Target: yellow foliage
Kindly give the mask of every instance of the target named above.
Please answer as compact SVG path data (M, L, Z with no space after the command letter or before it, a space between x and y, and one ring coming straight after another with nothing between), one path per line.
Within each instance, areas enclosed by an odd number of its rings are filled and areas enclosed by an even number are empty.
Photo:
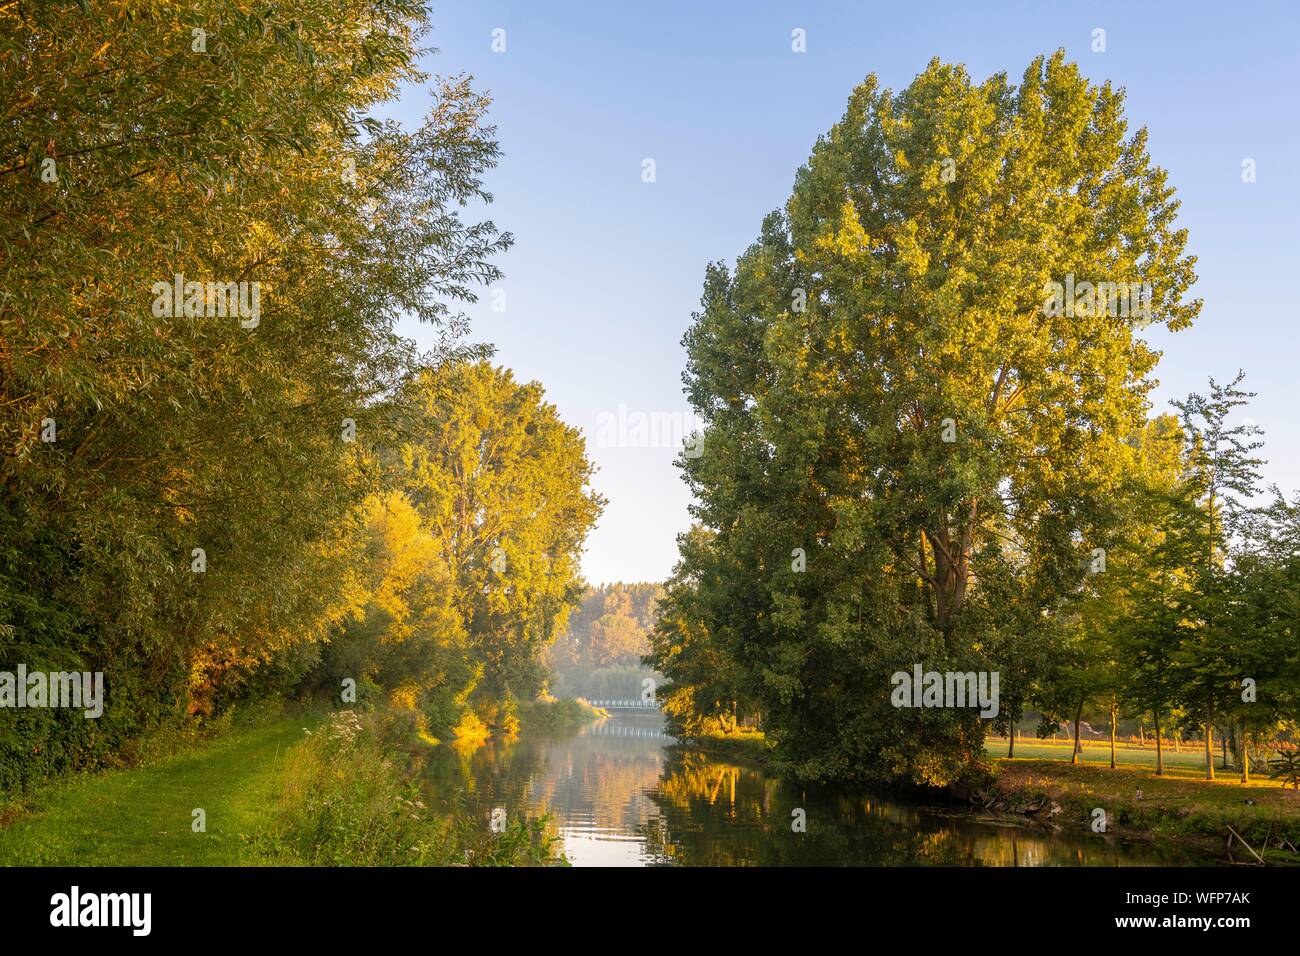
M408 684L393 689L389 696L389 701L392 707L400 710L415 711L419 692L419 688L413 685Z
M453 733L456 739L468 742L485 741L489 738L489 729L477 715L471 711L467 711L453 729Z

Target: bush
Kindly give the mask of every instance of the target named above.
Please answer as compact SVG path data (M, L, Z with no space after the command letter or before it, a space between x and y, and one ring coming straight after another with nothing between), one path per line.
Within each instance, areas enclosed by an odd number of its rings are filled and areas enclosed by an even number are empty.
M518 715L524 732L553 731L581 726L608 715L604 710L595 707L585 700L579 699L558 699L551 698L533 701L520 708Z

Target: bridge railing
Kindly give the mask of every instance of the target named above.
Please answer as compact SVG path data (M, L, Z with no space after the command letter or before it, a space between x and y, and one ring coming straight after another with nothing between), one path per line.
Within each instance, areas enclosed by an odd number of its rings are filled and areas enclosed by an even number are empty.
M659 710L659 704L657 700L648 700L634 699L632 700L591 700L590 703L594 706L609 709Z

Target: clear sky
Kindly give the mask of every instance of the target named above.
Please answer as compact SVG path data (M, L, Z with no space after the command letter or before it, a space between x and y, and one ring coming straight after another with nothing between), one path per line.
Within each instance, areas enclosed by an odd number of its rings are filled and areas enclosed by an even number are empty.
M1157 405L1245 368L1248 388L1260 393L1248 415L1266 430L1266 477L1290 493L1300 488L1295 282L1300 272L1300 104L1295 83L1300 5L1290 3L842 2L583 2L435 4L429 73L468 73L495 98L491 114L505 158L487 181L496 198L489 215L517 241L501 260L504 311L493 311L491 294L473 308L474 339L498 346L497 361L542 384L564 419L584 431L608 508L588 541L583 570L591 582L663 579L676 561L675 535L687 526L689 497L668 447L637 447L639 415L679 424L689 412L681 391L682 337L698 304L706 262L735 259L757 236L763 214L783 204L817 137L841 117L851 89L872 71L894 90L903 87L935 56L965 65L976 80L1004 70L1016 81L1033 56L1063 48L1090 78L1126 87L1129 125L1149 127L1151 154L1178 190L1205 303L1200 321L1189 331L1150 333L1165 355L1158 369ZM427 92L411 89L392 114L414 123L427 108ZM806 53L791 51L791 31L806 31ZM1255 159L1257 181L1242 182L1242 160ZM1106 30L1106 51L1093 53L1093 29ZM655 160L655 182L642 182L643 159ZM429 345L429 336L411 322L402 330ZM493 52L493 30L504 30L505 52Z

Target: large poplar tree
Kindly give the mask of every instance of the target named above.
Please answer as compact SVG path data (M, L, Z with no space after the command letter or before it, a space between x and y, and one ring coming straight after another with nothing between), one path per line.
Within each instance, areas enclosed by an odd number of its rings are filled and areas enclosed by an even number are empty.
M1187 294L1195 278L1166 174L1147 155L1145 129L1128 129L1121 90L1091 83L1059 53L1031 63L1017 86L1000 73L978 84L960 67L934 61L902 92L881 89L873 75L854 91L843 119L818 141L783 211L773 212L734 270L709 266L701 310L688 334L687 394L706 425L702 456L682 458L701 524L716 532L700 589L704 629L736 661L773 737L789 762L809 776L902 776L934 784L959 777L982 752L983 725L971 712L896 710L888 703L893 670L987 667L999 626L1021 633L1035 614L1008 614L982 591L982 580L998 580L998 600L1046 612L1078 592L1090 558L1122 522L1122 494L1141 459L1126 439L1144 427L1157 354L1136 332L1145 323L1184 329L1200 310ZM1121 287L1147 290L1139 309L1095 292Z

